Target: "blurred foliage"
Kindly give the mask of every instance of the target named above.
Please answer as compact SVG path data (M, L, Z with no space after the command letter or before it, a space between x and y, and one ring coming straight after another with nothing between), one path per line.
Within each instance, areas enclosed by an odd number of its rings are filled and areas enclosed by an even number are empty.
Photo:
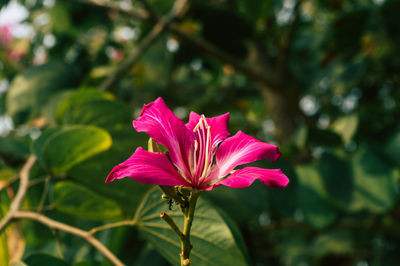
M284 155L277 163L255 162L257 166L283 169L291 181L288 187L280 190L269 189L259 182L246 189L217 188L202 194L193 230L193 265L400 265L400 202L399 198L400 134L400 0L394 0L260 0L192 1L172 26L195 40L189 41L169 28L141 56L138 62L107 92L100 90L105 81L135 49L151 29L153 21L127 15L126 10L146 10L141 1L120 0L106 1L39 1L17 0L30 14L25 20L7 27L0 25L0 217L4 216L18 187L14 179L29 154L35 154L40 162L31 171L31 186L22 207L27 210L40 210L48 217L87 230L95 226L135 217L135 225L100 232L96 236L127 265L176 265L178 240L158 216L161 211L168 211L168 204L160 199L161 192L126 178L106 185L104 180L112 167L128 158L138 146L146 146L146 135L133 130L131 123L144 105L160 95L180 118L187 119L191 110L210 116L231 112L230 133L242 130L264 141L277 143ZM0 266L11 260L17 265L109 265L105 258L89 244L64 232L55 233L44 226L31 221L23 221L0 235ZM174 1L148 0L154 12L161 15L167 13ZM24 249L20 256L13 249L14 230L20 232ZM261 73L270 83L253 76L250 71ZM0 1L0 7L5 8L10 1ZM172 217L178 207L172 205ZM213 53L203 47L213 47Z

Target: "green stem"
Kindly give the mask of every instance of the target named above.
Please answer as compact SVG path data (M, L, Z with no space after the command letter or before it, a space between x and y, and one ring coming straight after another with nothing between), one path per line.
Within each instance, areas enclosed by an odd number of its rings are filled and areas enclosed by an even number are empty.
M196 205L200 192L199 190L193 189L189 202L189 206L183 210L184 217L184 221L183 240L181 240L181 251L180 255L181 261L181 266L187 266L191 263L189 258L192 247L192 245L190 239L190 234L192 225L194 218L194 214Z
M170 225L171 229L176 233L181 241L181 242L184 241L184 236L183 234L173 220L169 215L164 212L161 212L160 217L161 218Z
M174 199L178 204L183 214L184 218L184 227L183 231L180 230L171 217L164 212L161 213L160 216L171 228L175 232L179 238L181 242L181 250L180 254L181 266L187 266L191 264L189 257L191 252L192 246L190 239L190 235L191 229L193 223L195 210L197 201L200 194L200 191L194 188L176 187L160 186L164 193L167 198ZM189 190L190 192L190 198L189 195Z

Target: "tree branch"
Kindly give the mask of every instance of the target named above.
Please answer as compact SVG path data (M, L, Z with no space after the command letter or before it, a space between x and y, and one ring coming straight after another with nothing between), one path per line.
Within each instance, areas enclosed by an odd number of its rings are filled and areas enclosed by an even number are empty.
M11 215L10 219L27 219L34 220L43 224L51 228L63 231L75 235L84 239L99 251L115 265L121 266L124 265L110 250L88 232L71 226L69 225L58 222L38 213L26 211L14 211Z
M19 187L16 195L10 204L10 208L7 214L0 222L0 233L4 230L11 221L18 219L28 219L35 220L53 229L56 229L73 234L84 239L103 254L107 258L114 264L119 266L124 265L113 253L98 240L91 235L101 229L99 228L94 228L89 232L58 222L38 213L27 211L20 211L21 205L29 186L29 174L31 169L36 161L36 157L31 154L22 168L19 175L20 179ZM105 229L113 227L112 225L106 225L101 227ZM119 222L118 225L120 225L124 222ZM113 225L115 227L117 223Z
M155 25L149 34L141 41L132 55L126 59L118 69L111 75L107 79L101 86L101 90L104 91L108 90L114 86L124 75L128 71L129 71L138 60L145 50L148 48L159 38L166 28L172 21L183 9L186 3L186 0L176 0L173 7L169 13L165 16L160 19Z
M122 226L132 226L135 224L135 220L124 220L126 221L121 221L109 224L107 224L93 228L87 232L89 233L87 234L93 235L100 231L101 231L117 227Z
M31 155L27 160L20 172L19 175L20 182L18 190L16 195L12 201L10 205L10 207L9 211L6 215L0 222L0 234L4 228L9 224L12 218L11 219L11 214L16 211L19 210L23 199L26 193L27 189L29 185L29 172L36 160L35 156Z
M9 211L11 212L19 210L23 199L26 193L29 183L29 173L36 160L36 157L32 154L27 160L20 173L20 182L18 191L10 206L10 210Z
M176 24L172 23L167 25L166 24L166 29L180 39L193 47L203 54L212 56L221 62L232 66L237 71L241 73L253 81L264 84L272 90L279 90L278 84L272 73L266 73L265 71L261 71L257 68L249 65L242 62L203 39L189 34L180 29ZM151 13L136 8L127 10L115 5L113 5L102 0L79 0L82 2L91 4L114 10L127 17L147 21L154 23L157 23L157 19Z

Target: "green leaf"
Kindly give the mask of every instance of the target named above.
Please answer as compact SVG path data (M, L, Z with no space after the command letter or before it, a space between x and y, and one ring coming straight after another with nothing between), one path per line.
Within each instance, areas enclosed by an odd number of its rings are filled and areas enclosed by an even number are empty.
M51 136L56 134L62 130L62 128L60 127L56 127L54 128L50 128L42 132L42 133L39 138L35 140L32 144L31 149L33 154L35 154L39 162L43 167L47 169L46 163L42 155L43 155L43 148L44 146Z
M194 265L248 265L246 258L246 254L241 247L245 247L242 238L238 236L238 231L235 225L209 202L200 198L197 205L191 235L193 247L191 254L191 260ZM163 211L167 211L168 207L167 202L161 198L161 193L159 189L153 189L146 195L136 213L135 218L139 229L147 240L168 260L174 265L179 264L180 241L173 231L170 228L158 215ZM176 206L174 211L168 211L168 213L175 221L178 226L182 228L183 224L182 215Z
M32 255L31 255L24 260L25 263L30 266L41 266L45 265L58 266L68 266L70 265L66 262L58 258L45 254L34 254Z
M84 91L77 91L61 103L57 111L58 121L63 124L74 124L93 125L105 128L110 131L121 129L124 124L128 125L131 121L131 113L128 107L120 102L109 99L109 94L91 91Z
M166 259L159 254L150 244L148 244L139 252L138 257L135 261L135 266L160 265L166 266L171 265L165 260Z
M207 198L208 197L219 206L235 220L239 223L244 223L248 221L248 219L254 218L264 211L269 208L269 202L261 200L259 199L267 199L268 197L267 190L265 189L265 185L260 182L258 182L247 188L239 189L233 189L228 187L222 186L217 189L211 191L206 194Z
M356 132L358 127L359 122L359 118L357 114L354 114L350 115L344 116L336 120L332 125L332 130L341 136L344 143L348 143L352 138Z
M349 254L354 251L354 245L353 241L352 236L349 231L335 231L322 234L318 235L313 242L311 248L311 252L315 255L320 257L332 254L336 254L340 255L345 254Z
M78 76L77 71L72 66L58 62L51 62L41 65L32 67L15 77L10 86L6 101L7 109L8 114L12 117L14 122L18 125L33 119L41 115L42 110L52 95L71 87L75 86Z
M0 137L0 156L6 156L6 158L11 159L9 158L20 159L26 159L29 154L29 148L30 142L31 140L29 136L23 137L12 136L9 136L5 137Z
M0 265L8 265L9 261L9 256L8 245L7 236L5 232L5 230L3 230L0 234ZM9 200L5 192L1 191L0 192L0 216L1 218L5 217L5 216L8 211L8 206Z
M87 219L94 219L96 220L120 218L122 214L120 207L113 201L105 198L98 194L89 190L86 188L68 181L56 183L53 191L54 199L54 205L56 210L72 215L81 217Z
M33 151L37 156L39 160L46 169L54 173L61 173L66 171L75 165L93 156L106 150L111 146L112 142L110 135L105 130L92 126L71 126L69 127L55 128L44 132L33 145Z
M317 166L313 165L300 165L296 167L296 171L298 176L299 184L299 189L298 193L299 199L299 204L304 212L306 220L313 226L317 228L322 228L327 226L333 222L336 217L336 213L332 205L328 200L328 196L323 183L322 178L320 174L317 170Z
M360 208L379 213L383 213L392 207L398 195L397 190L396 192L398 174L394 168L381 158L373 151L371 149L361 148L354 156L352 161L355 187L354 201L353 204L355 209Z
M131 213L135 211L143 196L148 190L148 189L153 186L136 182L129 178L120 179L106 184L104 183L107 176L109 174L113 167L121 163L130 157L138 146L143 146L147 143L148 137L144 134L133 134L131 126L127 125L124 130L114 134L112 147L106 151L93 157L86 161L75 166L68 171L69 177L78 183L94 191L103 196L113 200L119 204L126 212Z
M60 103L66 98L70 96L73 91L74 90L66 90L53 94L44 107L43 105L42 115L46 120L48 126L55 126L57 125L56 116L56 111L60 105Z
M385 146L384 151L387 156L394 162L400 165L400 130L398 130L389 140Z
M56 114L57 121L62 122L64 114L75 105L79 105L88 101L103 99L113 100L114 96L110 93L102 92L96 89L81 89L83 90L79 90L72 93L65 99L61 102L57 109Z
M325 189L330 197L330 199L334 202L340 207L344 209L348 209L350 204L353 200L354 184L352 169L351 164L347 161L343 160L331 153L324 153L318 162L318 169L323 179L322 179Z
M106 266L106 265L108 266L109 264L97 261L83 261L75 263L74 262L73 266Z

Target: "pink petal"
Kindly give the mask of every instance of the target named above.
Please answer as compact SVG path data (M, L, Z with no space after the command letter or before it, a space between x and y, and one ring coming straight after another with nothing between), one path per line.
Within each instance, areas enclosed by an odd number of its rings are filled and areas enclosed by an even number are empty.
M207 123L210 127L211 137L211 142L213 147L215 147L216 146L230 135L229 130L229 113L225 114L210 118L206 118ZM201 117L200 115L194 112L190 113L189 121L186 125L186 126L191 132L195 128L199 121Z
M111 182L116 179L120 179L125 177L129 177L138 182L148 184L172 186L181 185L189 186L190 184L183 179L175 169L165 154L157 152L149 152L140 147L138 147L132 156L124 162L114 167L106 179L106 183Z
M233 170L236 166L264 159L267 157L273 162L277 160L281 155L281 154L277 146L262 142L240 131L238 131L234 136L226 139L219 147L216 154L216 166L210 176L206 181L207 182L213 179L224 177Z
M256 167L246 167L236 171L225 179L215 184L214 187L222 185L228 186L234 188L242 188L250 186L254 181L254 180L258 179L262 182L269 187L278 188L285 187L289 183L289 179L284 175L280 169L264 169Z
M168 149L170 158L175 165L185 176L190 177L190 172L188 166L189 151L194 142L194 138L192 132L188 130L183 122L177 117L173 113L166 105L162 98L155 99L155 101L145 105L139 118L133 121L133 127L139 132L145 132L157 142L163 145Z

